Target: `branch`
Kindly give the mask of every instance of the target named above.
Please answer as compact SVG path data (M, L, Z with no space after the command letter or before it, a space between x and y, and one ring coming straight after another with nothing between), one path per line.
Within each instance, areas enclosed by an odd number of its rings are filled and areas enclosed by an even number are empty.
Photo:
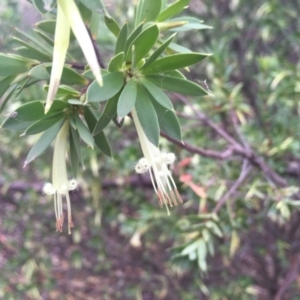
M193 146L187 143L184 143L177 140L162 132L161 131L161 136L165 137L168 140L182 148L185 149L191 153L198 154L205 157L213 158L223 160L228 158L234 154L233 148L228 148L224 151L223 152L219 152L212 150L205 150L205 149Z
M91 39L93 45L93 49L94 48L97 59L100 66L100 67L104 69L105 67L105 66L102 60L100 52L98 46L96 42L93 38L90 30L88 27L86 27Z
M291 259L290 264L290 268L284 280L275 297L274 300L281 300L285 292L295 280L298 274L298 270L300 262L300 255L298 254Z
M274 171L263 159L263 158L256 154L243 137L243 143L246 143L246 146L241 144L237 141L231 136L222 128L209 119L206 115L198 110L196 110L193 106L184 96L177 94L177 97L185 104L191 107L198 119L206 125L212 129L220 136L230 144L232 148L231 148L234 153L239 155L248 160L254 165L259 168L269 182L281 187L286 187L287 185L286 180Z
M217 214L217 213L220 209L226 202L238 189L242 184L249 174L252 169L252 167L247 160L244 160L242 168L242 170L238 179L237 180L231 187L228 191L228 192L223 195L223 196L218 202L216 206L213 211L213 213Z

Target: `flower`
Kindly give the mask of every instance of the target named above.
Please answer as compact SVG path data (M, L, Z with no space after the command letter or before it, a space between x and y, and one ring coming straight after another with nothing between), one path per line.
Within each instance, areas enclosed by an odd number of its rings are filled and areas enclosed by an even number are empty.
M137 114L135 109L132 110L132 115L138 134L144 156L144 157L139 160L135 167L135 171L138 173L142 173L149 172L153 187L158 197L159 202L160 206L165 205L169 214L168 206L172 207L173 205L177 205L177 202L183 203L172 176L170 171L167 166L173 164L176 159L175 153L164 153L159 150L159 148L154 145L150 142L146 136L138 118Z
M54 195L54 206L56 218L56 230L62 232L64 220L62 199L65 197L67 203L68 221L68 231L70 235L71 229L74 225L73 224L71 213L71 204L69 195L69 191L77 188L77 181L74 179L68 180L67 174L66 161L65 157L68 143L69 123L70 122L66 121L60 130L56 138L54 148L53 162L52 177L52 183L46 183L43 188L43 192L48 195Z
M60 81L63 70L66 55L69 44L70 34L70 30L71 28L83 52L92 72L101 87L103 83L100 68L95 50L89 34L82 19L78 8L73 0L57 0L57 18L56 23L53 56L53 61L49 86L45 109L45 113L48 112L54 100Z

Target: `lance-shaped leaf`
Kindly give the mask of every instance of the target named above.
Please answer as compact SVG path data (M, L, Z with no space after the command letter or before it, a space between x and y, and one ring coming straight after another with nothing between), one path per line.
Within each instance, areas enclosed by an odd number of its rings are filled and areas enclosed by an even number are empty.
M150 0L140 0L137 7L136 12L135 26L136 26L142 22L149 22L154 21L159 14L161 9L162 4L162 0L154 0L156 1Z
M92 135L87 127L83 122L77 114L75 117L76 126L79 134L82 140L89 146L93 149L94 147L94 139Z
M117 38L120 32L120 28L117 22L109 15L105 15L105 23L108 29L109 29Z
M61 120L65 118L65 114L63 113L58 112L58 113L50 115L51 116L46 116L43 118L37 121L31 125L26 129L24 133L21 134L21 136L26 135L31 135L36 134L42 132L46 130L54 124Z
M70 138L71 136L70 142L70 146L74 147L75 152L78 159L84 170L84 164L81 151L80 137L78 131L72 126L70 126ZM76 128L75 120L72 118L69 119L71 124L74 123ZM74 156L74 152L72 155Z
M0 100L3 95L8 89L15 78L17 76L13 76L14 75L10 76L7 76L3 78L0 79Z
M126 42L125 48L124 51L126 57L129 49L130 50L132 46L133 41L134 41L141 32L143 28L144 23L142 23L137 27L136 27L132 33L131 33Z
M108 73L103 76L103 86L99 86L95 80L89 87L87 91L87 102L95 102L104 101L112 97L118 93L122 87L124 83L124 74L121 72L115 72L111 73Z
M70 26L59 3L58 3L56 27L55 30L55 35L53 55L53 61L49 87L45 108L45 113L47 113L50 109L59 86L60 81L63 70L66 55L69 44Z
M154 100L151 94L149 97L151 99L157 115L160 129L172 138L182 141L181 133L181 130L179 121L173 109L167 109L163 106L158 103L155 99Z
M82 19L81 18L80 13L74 1L75 0L58 0L58 7L60 6L64 14L67 19L70 26L77 40L92 71L96 79L100 86L102 85L102 78L100 68L93 44L88 32Z
M26 103L10 114L4 121L1 126L2 127L11 130L25 130L35 122L46 117L47 118L53 115L57 115L58 113L62 113L65 108L68 107L68 103L59 100L55 100L49 112L45 116L44 111L44 106L42 101L37 100L30 102Z
M49 62L51 60L49 56L45 55L39 51L35 49L30 49L26 47L19 47L15 49L16 53L17 53L21 56L31 59L35 59L39 61L45 62Z
M96 146L106 155L110 157L112 157L112 154L111 149L108 143L104 133L105 132L101 131L96 135L94 135L94 138ZM91 110L87 107L84 107L84 113L85 119L90 130L91 132L95 128L97 121L96 117L94 115Z
M35 24L35 26L44 32L49 34L54 35L55 33L56 21L54 20L43 20Z
M123 63L124 59L124 52L120 52L112 58L110 62L109 61L108 70L109 72L113 72L120 71L122 68Z
M119 93L116 95L108 100L100 117L94 129L93 134L94 135L96 135L104 129L114 117L116 115L117 111L117 107L118 99L120 95L120 93Z
M169 29L172 31L177 31L177 32L181 31L196 30L210 29L213 27L203 24L203 21L193 17L184 16L186 17L182 17L171 19L170 22L187 22L184 25L173 29Z
M159 75L149 75L145 77L145 78L160 88L177 93L187 95L199 96L203 96L208 95L208 92L205 90L200 86L188 80L175 77Z
M125 48L127 40L128 30L128 26L126 22L121 29L117 38L115 50L115 55L119 54L121 52L125 52Z
M177 54L171 55L165 57L159 58L148 67L144 69L143 68L143 73L147 73L148 74L152 73L156 73L173 70L182 68L190 66L195 64L201 61L207 57L208 56L210 56L210 54L197 53L181 53Z
M45 131L31 149L28 154L26 160L24 164L24 167L32 161L37 157L43 153L52 142L58 133L62 126L64 122L64 119L60 121L53 125Z
M150 142L154 144L156 146L158 146L159 140L159 125L157 115L152 103L143 87L142 87L138 85L137 88L137 100L135 104L135 108L137 113L138 118L143 129L146 135Z
M86 85L88 84L88 80L80 74L74 70L66 66L64 66L62 71L61 78L61 84L70 85ZM44 66L49 74L51 73L52 75L53 64L45 64Z
M158 48L154 51L146 62L141 69L145 69L150 65L157 59L158 59L161 54L163 54L163 53L168 47L176 34L173 34Z
M145 79L144 78L141 82L144 87L145 87L152 96L154 100L164 107L169 110L172 110L173 108L172 102L171 101L165 93L161 91L161 89L156 86L156 85Z
M71 98L79 98L80 96L80 92L70 87L71 86L60 85L58 89L56 94L56 98L63 98L67 97ZM44 90L48 92L49 86L44 86ZM55 102L54 100L53 104Z
M51 47L52 49L54 46L54 40L47 35L47 34L40 30L36 29L34 29L34 33L35 31L46 43L47 41L47 45L48 43Z
M175 15L179 13L185 8L189 5L190 0L177 0L177 1L173 3L170 5L160 13L156 19L156 21L161 22L166 20Z
M15 75L20 73L27 72L35 62L24 58L20 56L8 54L0 53L0 77Z
M152 49L156 42L158 38L159 34L159 30L157 26L156 25L152 25L140 33L137 37L133 42L132 44L135 48L135 59L136 63L137 63L148 54L148 52ZM131 61L131 57L127 57L126 61Z
M132 109L135 105L137 93L137 84L135 80L134 79L130 79L127 83L122 91L118 101L117 110L117 115L122 118L126 116Z

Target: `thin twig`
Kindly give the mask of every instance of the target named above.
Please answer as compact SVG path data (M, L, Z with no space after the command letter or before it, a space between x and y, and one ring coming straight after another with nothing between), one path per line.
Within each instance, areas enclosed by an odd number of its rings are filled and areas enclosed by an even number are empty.
M216 151L212 150L207 150L202 148L196 147L185 142L185 143L179 141L162 132L161 131L161 136L165 137L168 140L182 148L185 149L191 153L198 154L204 157L206 157L218 159L223 160L227 159L233 155L234 153L233 149L230 147L225 150L221 152Z
M290 268L285 278L276 295L274 299L275 300L281 300L286 290L287 290L297 277L298 273L298 270L300 262L300 255L298 254L296 254L292 259L290 264Z
M239 177L236 181L231 187L228 191L228 192L224 194L222 198L219 200L216 206L213 211L214 214L215 212L215 215L226 202L237 190L242 184L249 174L252 169L252 167L247 160L244 160L241 172Z
M212 129L232 146L232 151L237 154L249 160L250 162L261 170L263 174L270 183L274 185L274 184L280 187L286 187L287 185L286 180L274 171L264 160L264 159L255 153L248 143L246 147L237 141L231 136L222 128L216 124L211 120L203 113L195 108L184 96L177 94L177 97L185 104L191 107L198 119L206 125Z

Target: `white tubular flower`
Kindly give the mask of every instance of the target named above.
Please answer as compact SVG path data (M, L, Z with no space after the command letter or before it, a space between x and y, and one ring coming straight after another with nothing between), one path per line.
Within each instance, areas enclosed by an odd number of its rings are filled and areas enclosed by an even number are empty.
M165 205L169 214L168 206L172 207L173 205L177 205L178 202L182 203L182 200L175 183L172 177L172 175L167 165L173 164L176 158L174 153L163 153L155 146L149 141L144 132L139 120L135 109L132 110L132 115L134 122L139 138L143 153L145 157L140 159L135 167L135 171L138 173L143 173L149 170L149 172L153 187L158 197L159 202L160 206Z
M67 176L66 159L66 152L68 143L69 123L70 122L66 121L56 137L54 148L53 162L52 179L53 184L47 183L44 185L43 192L48 195L54 195L54 204L56 219L56 230L62 232L64 220L62 199L65 197L67 203L68 223L68 231L70 235L71 229L73 227L73 223L71 213L71 204L69 195L69 191L77 188L77 181L73 179L69 181Z
M59 86L60 81L62 74L67 50L69 46L70 32L70 26L66 19L62 10L59 4L57 6L57 15L55 33L52 68L50 80L45 109L46 114L50 109Z
M72 30L96 79L100 86L103 85L100 67L98 61L92 41L90 36L81 17L80 13L74 1L75 0L57 0L57 18L56 23L53 56L53 60L50 80L49 87L45 109L45 113L47 113L51 107L59 85L63 69L66 55L69 44L70 34L70 28Z
M57 0L58 4L62 9L73 32L82 50L89 65L91 70L100 86L103 84L100 67L98 61L92 41L90 36L82 19L79 11L74 1L75 0Z

